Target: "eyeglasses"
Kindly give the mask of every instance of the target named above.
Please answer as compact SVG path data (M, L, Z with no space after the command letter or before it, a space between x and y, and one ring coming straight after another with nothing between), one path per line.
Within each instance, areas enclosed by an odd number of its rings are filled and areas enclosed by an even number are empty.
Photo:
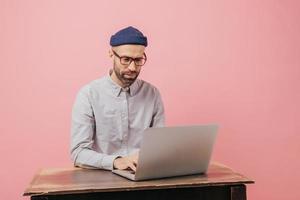
M112 50L115 56L116 56L120 59L120 63L124 65L129 66L132 62L133 60L135 64L135 65L141 67L139 66L143 66L146 63L147 57L145 53L144 52L143 57L134 58L126 56L122 56L118 55L115 51Z

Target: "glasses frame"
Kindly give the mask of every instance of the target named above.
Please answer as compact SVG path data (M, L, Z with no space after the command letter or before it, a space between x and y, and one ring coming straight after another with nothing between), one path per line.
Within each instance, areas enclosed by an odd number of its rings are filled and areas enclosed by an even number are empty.
M129 66L132 62L133 60L135 64L135 66L136 66L140 67L144 65L145 65L145 64L147 60L147 57L145 53L143 53L144 58L143 58L145 61L142 65L137 64L136 61L137 63L136 59L142 59L140 58L134 58L127 56L121 56L117 54L113 49L112 51L115 56L119 58L121 64L127 66ZM127 64L122 63L122 58L129 58L130 60L131 61Z

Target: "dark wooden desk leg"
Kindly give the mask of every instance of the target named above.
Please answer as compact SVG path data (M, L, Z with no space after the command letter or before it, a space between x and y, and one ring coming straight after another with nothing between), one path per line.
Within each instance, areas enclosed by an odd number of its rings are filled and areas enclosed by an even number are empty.
M248 199L246 197L246 186L244 185L240 185L236 186L231 186L231 200L244 200Z

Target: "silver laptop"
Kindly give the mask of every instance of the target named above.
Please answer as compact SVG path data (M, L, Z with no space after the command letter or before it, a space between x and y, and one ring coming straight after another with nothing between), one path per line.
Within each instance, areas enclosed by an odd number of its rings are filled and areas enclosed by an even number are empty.
M147 128L144 132L139 155L136 172L128 170L113 170L112 172L119 175L134 181L153 179L185 175L197 174L206 172L209 164L218 128L218 125L212 125L187 126L177 127Z

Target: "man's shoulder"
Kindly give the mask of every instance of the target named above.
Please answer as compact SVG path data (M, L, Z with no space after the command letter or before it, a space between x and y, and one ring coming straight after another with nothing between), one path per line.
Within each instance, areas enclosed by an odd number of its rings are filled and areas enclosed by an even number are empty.
M152 92L155 93L159 93L159 91L157 87L151 83L141 79L137 79L137 83L142 91Z
M89 82L87 85L90 85L88 86L92 89L98 88L102 86L106 83L107 83L108 77L109 76L103 76L97 79L95 79Z

